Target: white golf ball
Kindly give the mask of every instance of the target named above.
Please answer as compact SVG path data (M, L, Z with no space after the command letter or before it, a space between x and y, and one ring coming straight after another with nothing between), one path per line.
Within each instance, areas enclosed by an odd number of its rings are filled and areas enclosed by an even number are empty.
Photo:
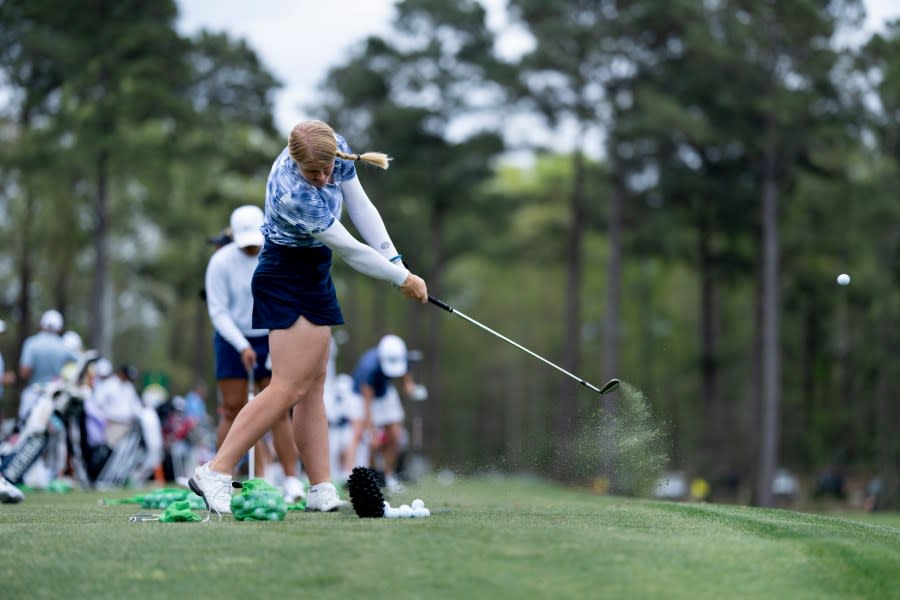
M429 517L431 513L426 507L423 506L413 509L413 517L418 518L422 518Z
M405 504L396 509L400 518L411 518L413 514L413 509L408 505Z
M418 508L424 508L425 506L424 501L418 498L413 500L410 506L414 510Z
M850 276L845 273L843 273L837 276L837 283L840 285L845 286L849 284L851 280Z
M400 513L398 508L387 507L384 512L384 518L395 519L400 517Z

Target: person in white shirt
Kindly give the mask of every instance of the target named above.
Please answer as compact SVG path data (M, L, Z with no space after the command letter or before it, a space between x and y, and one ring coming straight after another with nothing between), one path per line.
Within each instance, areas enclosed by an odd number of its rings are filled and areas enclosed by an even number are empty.
M215 331L214 342L217 384L222 405L222 414L217 430L217 445L221 446L237 415L248 402L249 372L253 371L253 379L258 389L252 390L254 394L267 386L272 374L266 366L269 350L269 330L252 327L253 296L251 290L251 281L263 242L262 226L264 221L263 211L258 206L246 205L234 210L229 221L233 240L215 252L209 261L205 276L205 285L208 310ZM305 496L305 490L297 475L298 452L295 445L288 414L287 411L271 428L275 450L285 474L283 485L286 502L292 503ZM265 449L259 448L255 455L259 464L254 465L257 477L263 476L265 466L260 460L268 454Z
M122 365L117 371L115 375L103 379L97 386L94 392L93 403L103 416L105 427L106 444L111 448L115 448L118 443L130 430L140 415L143 408L143 404L133 383L136 373L136 369L128 365Z

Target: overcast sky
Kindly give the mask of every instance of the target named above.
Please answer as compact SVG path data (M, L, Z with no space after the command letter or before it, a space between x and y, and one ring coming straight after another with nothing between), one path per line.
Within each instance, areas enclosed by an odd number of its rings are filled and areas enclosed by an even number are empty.
M228 32L231 36L246 38L266 65L285 85L276 95L276 126L286 134L296 122L316 116L303 113L302 106L316 95L316 89L329 68L343 62L342 52L368 35L385 33L393 17L394 0L221 0L178 0L180 15L178 26L181 33L192 34L201 29ZM522 48L523 36L510 29L504 18L505 0L482 0L488 11L489 26L500 34L501 52L511 56ZM877 30L887 20L900 18L900 0L866 0L868 15L867 30Z

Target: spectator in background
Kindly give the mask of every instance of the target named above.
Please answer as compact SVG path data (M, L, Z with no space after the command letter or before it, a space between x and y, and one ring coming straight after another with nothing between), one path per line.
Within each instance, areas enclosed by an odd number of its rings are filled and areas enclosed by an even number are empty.
M133 383L138 374L136 368L127 364L122 364L114 375L103 380L95 389L94 400L96 407L104 417L106 443L111 448L115 448L118 443L129 431L140 414L143 408L143 404Z
M106 446L105 421L105 416L97 401L98 390L103 386L105 381L113 375L113 368L111 362L106 358L100 358L94 364L92 370L92 377L90 381L91 393L84 400L85 422L85 441L91 450ZM99 470L90 466L89 470L91 478L95 478Z
M209 416L207 411L206 400L208 391L205 383L199 381L185 394L185 405L184 412L186 416L194 420L198 426L205 427L209 425Z
M333 336L330 343L330 349L326 372L323 395L323 400L328 426L328 435L331 476L333 482L346 482L349 473L343 472L344 460L344 452L349 442L351 434L350 420L346 412L348 392L352 395L352 379L348 374L337 374L336 361L339 348Z
M166 451L171 464L172 478L178 482L186 482L194 465L190 465L191 443L191 435L198 423L196 418L187 414L187 401L185 397L175 395L172 400L172 409L163 425L163 434Z
M405 413L394 381L398 379L407 395L416 396L425 393L423 386L417 386L408 369L407 347L404 341L396 335L388 334L381 338L377 346L365 352L359 360L353 372L354 392L358 395L357 408L351 411L356 417L353 421L353 437L347 450L344 466L346 472L352 468L357 446L362 443L367 432L371 435L372 454L380 451L386 486L391 493L400 493L402 486L396 476L396 470L400 446L406 435L405 426Z
M217 235L207 238L207 243L214 246L214 252L234 241L230 227L226 227ZM207 299L207 293L205 287L201 287L199 296L205 303Z
M61 336L64 345L69 351L77 357L80 357L84 350L82 336L73 330L68 330Z
M57 310L47 310L40 319L40 331L26 339L23 345L19 365L19 376L27 385L21 395L18 415L20 421L25 419L39 396L39 386L52 380L60 374L64 365L70 361L76 360L77 356L66 347L60 335L63 328L63 317Z
M81 336L73 330L69 330L62 334L61 338L64 346L69 350L74 358L66 362L60 372L61 376L68 379L74 378L77 374L78 363L84 354L83 342Z

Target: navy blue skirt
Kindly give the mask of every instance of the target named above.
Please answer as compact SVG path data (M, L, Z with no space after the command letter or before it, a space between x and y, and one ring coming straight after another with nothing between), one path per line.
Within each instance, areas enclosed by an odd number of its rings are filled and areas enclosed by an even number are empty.
M254 299L252 321L253 328L288 329L302 316L315 325L342 325L344 321L330 272L332 261L332 250L326 246L296 248L276 244L266 241L260 254L258 264L252 278L251 288Z

